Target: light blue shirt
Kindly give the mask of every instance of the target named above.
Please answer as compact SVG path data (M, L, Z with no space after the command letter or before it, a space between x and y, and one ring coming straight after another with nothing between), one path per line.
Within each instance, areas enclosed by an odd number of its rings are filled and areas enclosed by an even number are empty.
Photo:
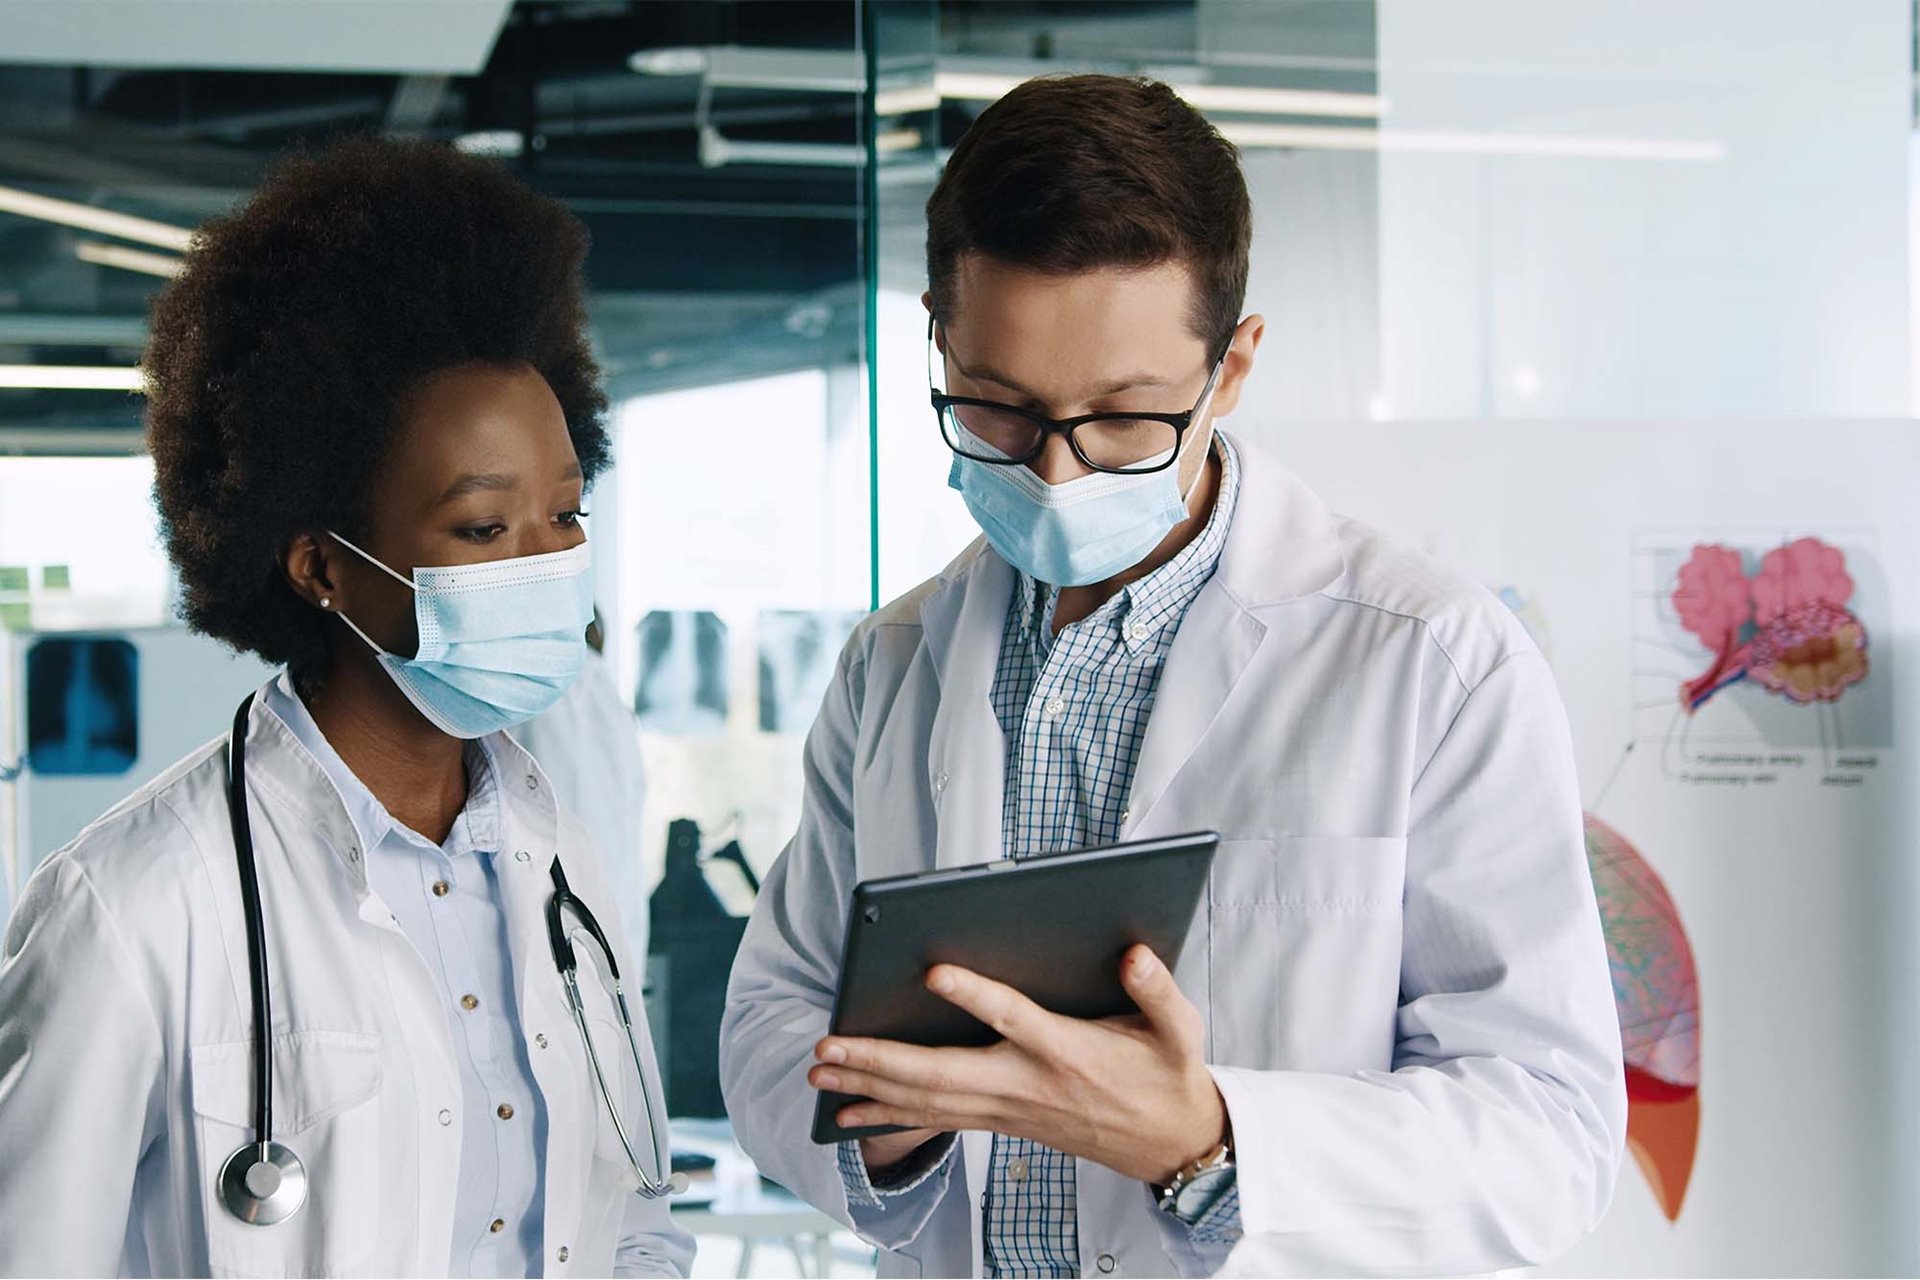
M470 796L442 846L395 821L334 751L283 673L266 693L266 703L319 763L338 791L361 843L370 887L390 909L398 926L424 962L443 998L462 1082L462 1141L449 1276L530 1276L542 1274L546 1112L519 1029L506 921L494 860L501 844L498 769L485 742L469 743L466 756Z

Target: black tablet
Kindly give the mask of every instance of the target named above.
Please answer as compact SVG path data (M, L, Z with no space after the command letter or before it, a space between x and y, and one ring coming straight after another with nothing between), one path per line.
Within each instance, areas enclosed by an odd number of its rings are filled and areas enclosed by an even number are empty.
M954 963L1011 986L1051 1011L1078 1018L1117 1017L1137 1010L1119 980L1119 962L1130 945L1146 944L1170 967L1177 961L1200 902L1219 836L1205 832L1017 861L1007 860L866 882L855 887L830 1031L837 1035L883 1038L930 1046L980 1046L998 1039L986 1025L925 989L925 974L936 963ZM897 1131L886 1127L842 1128L834 1117L860 1098L822 1092L814 1115L812 1139L823 1144Z

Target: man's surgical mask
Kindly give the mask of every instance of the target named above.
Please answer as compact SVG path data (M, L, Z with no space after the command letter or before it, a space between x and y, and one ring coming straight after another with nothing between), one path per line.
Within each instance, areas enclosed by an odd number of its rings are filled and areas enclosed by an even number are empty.
M1183 492L1178 481L1180 458L1160 471L1143 474L1094 473L1059 484L1049 484L1026 465L995 465L955 453L948 486L958 490L992 546L1004 559L1036 580L1058 587L1077 587L1104 581L1141 562L1188 514L1187 502L1200 476ZM1205 448L1212 436L1211 421L1204 430L1191 431L1181 453L1197 437ZM976 438L969 442L969 452L990 452L992 447Z
M413 705L435 726L455 738L473 739L523 723L550 708L572 684L585 663L587 627L594 618L588 544L560 552L455 566L417 568L411 581L335 533L335 540L413 590L419 645L415 657L403 658L385 651L343 613L342 620L376 652L379 663Z

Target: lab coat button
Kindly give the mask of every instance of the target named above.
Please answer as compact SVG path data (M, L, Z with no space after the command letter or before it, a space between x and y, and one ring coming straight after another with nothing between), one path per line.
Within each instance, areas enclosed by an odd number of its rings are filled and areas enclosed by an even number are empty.
M505 1223L503 1219L496 1218L489 1224L489 1231L493 1233L499 1233L504 1229Z
M450 886L448 882L444 880L438 880L433 883L431 887L432 893L437 897L444 897L450 892Z
M461 1006L466 1010L471 1011L477 1008L479 1002L477 997L472 994L465 994L460 999Z
M439 1122L443 1127L451 1125L452 1117L450 1110L443 1109L438 1114L438 1118Z
M530 855L528 851L524 850L516 851L515 857L517 861L525 863L530 861Z
M532 774L528 774L525 779L528 790L537 790L538 786L538 781L536 776Z
M557 1257L559 1261L563 1263L567 1262L570 1256L570 1250L565 1246L561 1246L557 1251Z
M943 772L938 775L935 780L934 787L936 794L943 794L947 787L949 780L949 775Z
M497 1109L496 1113L501 1120L508 1120L512 1118L515 1113L513 1107L509 1104L502 1103Z
M1103 1253L1097 1257L1096 1264L1100 1272L1104 1274L1112 1273L1116 1266L1116 1260L1111 1254Z
M544 1034L536 1034L535 1039L536 1046L545 1050L548 1046L548 1041Z

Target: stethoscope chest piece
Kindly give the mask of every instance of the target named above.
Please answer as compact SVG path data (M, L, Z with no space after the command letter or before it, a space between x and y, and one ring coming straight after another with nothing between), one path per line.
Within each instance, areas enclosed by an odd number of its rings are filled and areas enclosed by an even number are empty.
M224 1206L239 1219L255 1225L273 1225L293 1215L304 1204L307 1188L306 1170L299 1157L281 1143L273 1142L250 1142L235 1150L222 1167L219 1176L219 1196Z

